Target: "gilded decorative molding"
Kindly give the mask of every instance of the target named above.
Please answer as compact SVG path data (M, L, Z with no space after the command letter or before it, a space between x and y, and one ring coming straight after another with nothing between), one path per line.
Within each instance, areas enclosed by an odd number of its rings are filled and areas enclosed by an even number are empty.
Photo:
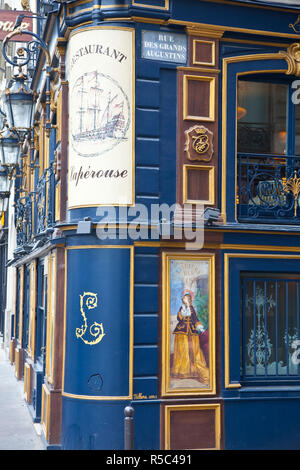
M294 216L296 217L297 215L298 199L300 191L300 179L297 175L297 170L294 171L294 176L289 178L283 185L283 190L286 192L291 192L294 198Z
M22 4L23 11L27 11L30 12L31 10L29 0L21 0L21 4Z
M58 181L60 180L61 174L61 147L59 146L54 152L55 157L53 166L53 170L55 175L55 180Z
M286 52L284 51L280 51L283 55L283 57L286 61L288 65L288 69L286 72L287 75L291 75L300 76L300 43L297 42L292 44L288 47Z
M57 95L60 85L58 78L58 76L57 75L54 81L55 82L51 82L50 87L50 110L55 113L57 109L57 105L56 103L57 99Z

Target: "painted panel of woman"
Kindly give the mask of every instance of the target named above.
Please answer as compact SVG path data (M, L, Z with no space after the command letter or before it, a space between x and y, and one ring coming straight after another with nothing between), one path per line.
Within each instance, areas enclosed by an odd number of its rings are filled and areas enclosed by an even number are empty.
M203 385L208 385L209 381L209 370L207 366L204 354L200 346L199 337L199 332L204 330L202 323L198 319L194 308L192 304L192 294L186 290L182 296L182 305L178 313L177 318L178 322L173 333L175 335L173 363L171 373L173 377L182 378L193 378L199 380Z

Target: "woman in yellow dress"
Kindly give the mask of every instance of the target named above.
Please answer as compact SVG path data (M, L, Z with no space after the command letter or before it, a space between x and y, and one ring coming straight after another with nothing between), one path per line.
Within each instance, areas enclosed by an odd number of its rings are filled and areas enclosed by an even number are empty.
M200 347L198 330L200 332L204 330L202 323L198 319L194 308L192 304L192 293L189 291L184 291L182 297L182 305L178 313L177 318L178 322L174 331L175 338L173 362L171 373L172 377L183 378L191 378L198 379L203 385L208 385L209 381L209 370L206 364L204 353Z

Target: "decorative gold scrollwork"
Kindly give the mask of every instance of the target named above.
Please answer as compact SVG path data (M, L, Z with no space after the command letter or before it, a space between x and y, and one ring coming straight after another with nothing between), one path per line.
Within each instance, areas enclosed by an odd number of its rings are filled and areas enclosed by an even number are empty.
M284 191L287 193L291 192L294 198L294 215L296 218L297 212L298 203L298 199L300 192L300 179L297 175L297 170L294 171L294 176L289 178L285 182L281 182L284 184L282 186Z
M293 23L289 24L289 27L293 29L296 33L300 32L300 15L299 15L296 20L295 23Z
M209 150L210 145L207 133L204 129L199 129L197 130L196 131L197 135L192 137L193 142L192 146L195 151L199 154L203 154Z
M81 315L83 319L83 323L80 328L76 328L75 334L77 338L79 338L86 344L90 345L94 345L98 343L102 340L105 335L103 327L103 324L95 321L88 327L87 316L88 310L91 310L97 308L98 304L97 294L90 292L84 292L80 297L80 309Z
M281 52L283 55L288 65L288 69L286 72L287 75L291 75L300 76L300 43L294 43L289 46L288 47L286 52L282 51Z

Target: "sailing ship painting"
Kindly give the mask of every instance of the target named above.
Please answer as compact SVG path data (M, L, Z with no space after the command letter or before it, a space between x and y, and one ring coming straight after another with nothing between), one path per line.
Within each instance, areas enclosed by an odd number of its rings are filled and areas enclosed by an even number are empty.
M107 152L120 143L128 138L127 135L130 124L130 105L127 95L116 80L109 76L94 70L78 77L71 92L71 103L72 111L71 127L72 145L77 154L88 157L97 156Z

